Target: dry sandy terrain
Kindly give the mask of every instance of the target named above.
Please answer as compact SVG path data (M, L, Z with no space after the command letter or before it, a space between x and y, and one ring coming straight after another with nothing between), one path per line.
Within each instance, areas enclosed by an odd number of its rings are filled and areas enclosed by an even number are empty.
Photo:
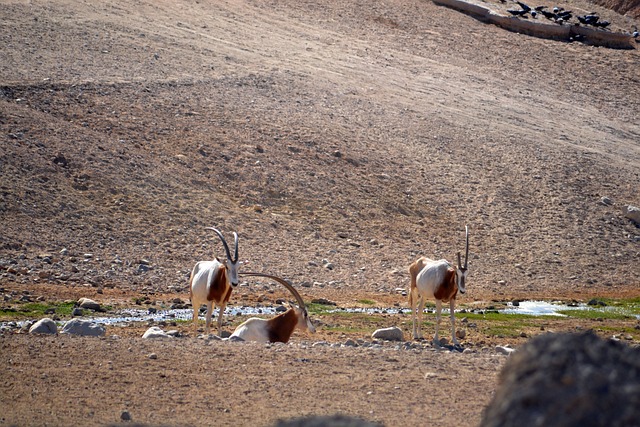
M428 1L245 0L211 1L0 1L0 286L4 295L27 292L48 302L90 296L105 304L124 305L141 296L155 300L188 299L187 276L196 261L223 255L220 242L205 226L239 232L243 269L273 273L290 279L306 299L325 298L347 307L369 299L378 307L407 306L397 289L408 286L407 266L419 255L452 260L464 247L464 226L470 225L469 289L459 302L471 306L524 298L587 300L592 297L639 297L640 229L622 214L624 205L640 205L640 49L617 50L535 38L503 30ZM200 340L184 325L184 337L172 341L144 342L137 332L109 330L106 338L33 337L20 334L0 335L0 425L102 425L119 422L125 410L135 423L177 425L271 425L276 419L313 414L349 414L386 424L476 425L493 392L504 357L488 350L497 342L472 334L463 345L474 351L457 353L421 349L311 346L320 339L339 344L348 338L369 340L373 327L399 325L409 339L409 318L389 318L389 325L366 325L359 337L321 330L315 338L297 334L287 347ZM640 21L583 1L560 2L567 10L596 11L612 22L613 31L631 31ZM232 305L276 299L277 291L253 283L232 295Z

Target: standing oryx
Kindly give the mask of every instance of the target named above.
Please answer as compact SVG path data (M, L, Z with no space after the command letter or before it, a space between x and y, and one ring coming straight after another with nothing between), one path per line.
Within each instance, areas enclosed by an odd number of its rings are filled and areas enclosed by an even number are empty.
M206 228L212 230L220 237L226 253L226 259L221 261L216 258L211 261L201 261L197 262L192 271L190 278L190 293L193 311L193 327L197 329L199 308L202 304L206 304L207 308L206 319L206 327L205 332L209 333L214 303L219 307L219 313L217 322L219 335L221 333L222 321L222 317L232 291L238 284L238 235L234 231L235 249L234 256L232 259L228 245L220 231L215 228L209 227Z
M457 253L458 265L454 266L444 259L434 260L422 257L412 263L409 269L411 282L410 286L409 301L412 310L413 326L413 339L423 338L419 327L422 321L423 309L425 298L436 299L436 321L434 343L439 345L438 333L441 314L442 302L450 302L450 312L452 340L455 345L459 344L455 335L455 319L454 315L455 299L458 292L465 294L465 282L467 274L469 243L468 226L465 226L466 241L465 262L462 266L460 252ZM416 315L419 319L416 326Z

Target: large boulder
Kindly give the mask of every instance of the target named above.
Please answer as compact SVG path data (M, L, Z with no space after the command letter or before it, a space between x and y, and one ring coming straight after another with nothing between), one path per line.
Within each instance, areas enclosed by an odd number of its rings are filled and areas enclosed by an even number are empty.
M95 301L85 297L79 299L77 303L80 308L85 309L90 309L96 311L101 311L101 307L100 304Z
M625 426L638 425L640 418L640 349L630 347L618 342L602 340L593 333L578 334L548 334L533 339L513 353L500 374L500 385L493 399L484 412L481 426L487 427L532 426L558 427L585 426Z
M67 322L64 326L61 332L63 334L68 334L84 336L104 336L106 333L104 326L98 324L93 322L88 321L75 318Z
M627 218L633 221L638 225L640 225L640 208L636 207L637 206L628 205L623 208L624 213L626 218Z
M44 318L33 324L29 329L29 334L57 334L57 325L52 319L48 318Z
M388 328L379 329L373 332L372 338L390 341L403 341L403 333L401 329L397 327L390 327Z

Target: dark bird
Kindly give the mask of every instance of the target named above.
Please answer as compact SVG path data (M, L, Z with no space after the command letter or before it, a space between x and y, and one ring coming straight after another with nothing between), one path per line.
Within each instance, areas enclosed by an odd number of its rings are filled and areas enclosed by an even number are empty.
M636 39L640 36L640 34L639 32L636 28L634 32L633 30L632 37Z
M530 12L531 16L535 19L537 18L537 12L534 10Z
M540 11L543 15L546 18L550 20L554 20L556 18L556 14L551 12L548 12L543 10L541 11Z
M598 23L599 19L598 15L592 14L588 14L590 15L581 16L577 16L578 21L583 24L588 25L595 25Z
M532 9L529 6L517 0L516 1L516 3L518 3L522 9L523 10L527 12L528 12Z
M522 10L514 10L508 9L507 12L515 16L524 16L527 12L528 11Z
M567 21L571 19L572 17L572 12L570 11L564 11L557 13L557 17L561 18L565 21Z
M542 5L544 6L537 6L536 5L535 10L539 12L548 7L546 6Z
M610 25L610 22L606 20L601 20L603 21L599 21L593 24L594 26L602 28L605 28Z

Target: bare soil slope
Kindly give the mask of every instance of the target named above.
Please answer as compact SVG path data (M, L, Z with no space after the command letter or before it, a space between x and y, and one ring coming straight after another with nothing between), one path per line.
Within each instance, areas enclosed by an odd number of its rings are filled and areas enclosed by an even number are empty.
M249 263L243 268L277 274L292 280L306 298L328 298L347 306L367 297L381 305L407 304L395 289L408 285L407 267L418 255L452 259L464 246L464 225L470 225L470 277L465 302L518 298L573 298L638 296L640 231L620 210L627 204L639 205L640 171L640 49L617 50L538 39L505 31L428 1L138 1L109 0L101 2L0 0L0 286L65 296L90 288L127 297L168 294L187 299L187 277L195 261L223 254L218 239L203 227L213 226L240 233L240 257ZM479 355L405 354L349 357L345 354L308 356L306 348L288 347L251 356L247 347L206 345L194 340L164 347L163 368L156 371L138 342L9 338L2 340L2 366L12 366L3 381L18 403L2 397L3 423L34 424L101 424L118 421L118 406L136 407L135 422L197 424L205 412L207 422L225 424L267 423L297 413L284 403L305 389L298 413L353 413L392 425L434 417L437 425L476 424L489 397L497 368ZM597 11L620 28L632 29L638 21L583 1L569 1L564 6ZM305 379L278 399L271 388L275 376L279 385L294 385L287 378ZM426 363L439 366L433 378L416 368ZM381 397L367 387L377 381L389 387ZM253 386L237 387L243 372L253 379ZM456 389L452 396L432 395L443 388ZM262 398L267 400L247 414L247 405ZM264 387L253 387L259 373L265 373ZM221 359L238 366L212 369ZM118 376L126 383L110 395ZM51 404L41 403L43 387ZM286 367L282 360L303 360ZM121 368L107 369L109 361Z

